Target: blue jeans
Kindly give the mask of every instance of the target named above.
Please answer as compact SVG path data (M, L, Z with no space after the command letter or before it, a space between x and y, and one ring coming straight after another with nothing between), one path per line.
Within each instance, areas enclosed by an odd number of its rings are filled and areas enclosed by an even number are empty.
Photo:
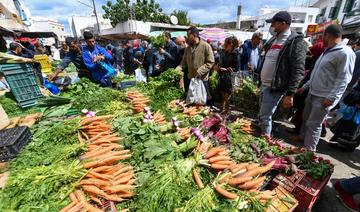
M360 194L360 176L352 178L349 179L343 180L340 181L340 183L341 187L348 193L353 195L358 194Z
M259 102L260 100L260 109L259 114L260 126L263 134L268 135L266 136L271 136L272 128L272 117L276 110L278 105L281 100L283 96L283 92L275 92L270 90L272 89L268 86L262 85L261 88L261 92Z

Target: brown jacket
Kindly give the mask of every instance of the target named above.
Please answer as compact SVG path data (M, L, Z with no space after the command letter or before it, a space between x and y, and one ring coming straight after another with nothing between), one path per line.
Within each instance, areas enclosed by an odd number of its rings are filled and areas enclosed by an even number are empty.
M187 69L188 71L188 79L191 79L196 77L200 77L202 80L207 81L208 79L210 69L211 69L215 62L214 55L211 46L207 43L201 40L200 40L199 44L194 47L188 46L185 50L184 55L182 61L178 67L176 68L179 70Z

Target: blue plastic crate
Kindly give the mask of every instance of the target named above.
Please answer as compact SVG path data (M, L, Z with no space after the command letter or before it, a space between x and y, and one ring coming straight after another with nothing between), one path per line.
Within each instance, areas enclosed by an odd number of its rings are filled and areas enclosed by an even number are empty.
M16 100L22 108L28 107L36 105L36 99L43 97L38 84L36 81L32 68L31 64L0 64L0 71L4 74L7 81Z

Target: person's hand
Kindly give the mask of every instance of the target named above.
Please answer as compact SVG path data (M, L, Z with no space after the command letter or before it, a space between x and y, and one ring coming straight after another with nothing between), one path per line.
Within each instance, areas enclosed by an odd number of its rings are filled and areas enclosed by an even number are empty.
M98 60L103 61L105 60L105 57L102 55L98 55Z
M303 94L305 90L305 88L300 88L295 92L298 94Z
M160 69L160 65L158 64L156 64L155 67L158 71Z
M57 70L56 71L48 76L48 79L51 81L53 81L58 75L61 71Z
M229 66L226 70L229 72L233 72L233 69L230 67Z
M326 108L331 106L331 104L332 106L334 102L332 100L326 99L322 101L322 105Z
M289 108L293 106L293 97L291 96L285 96L283 100L283 107L285 108Z
M166 51L162 48L159 49L160 54L164 54L165 52Z

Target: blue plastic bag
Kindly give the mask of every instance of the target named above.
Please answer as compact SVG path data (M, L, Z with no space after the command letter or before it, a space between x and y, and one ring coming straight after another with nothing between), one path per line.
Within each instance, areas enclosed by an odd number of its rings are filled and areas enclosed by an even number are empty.
M113 67L102 61L100 61L98 62L101 68L107 71L107 75L106 73L105 77L115 77L117 73L115 69Z

